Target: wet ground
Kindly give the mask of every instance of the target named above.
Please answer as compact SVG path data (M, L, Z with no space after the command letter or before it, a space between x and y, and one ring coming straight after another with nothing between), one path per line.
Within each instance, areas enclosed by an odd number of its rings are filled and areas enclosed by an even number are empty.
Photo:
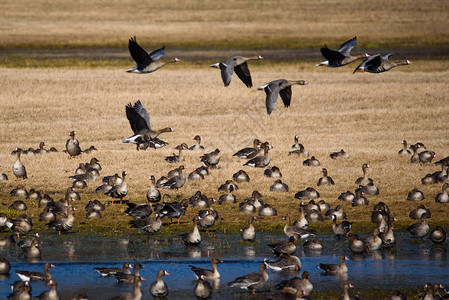
M216 287L213 298L220 299L246 298L251 295L247 291L228 287L227 283L239 276L256 271L264 258L275 259L266 243L284 240L286 235L274 234L258 234L258 242L252 243L242 242L239 234L228 234L202 233L203 241L199 247L185 247L179 236L170 237L135 235L124 237L97 237L74 234L54 235L41 236L43 257L39 262L29 262L20 257L20 249L14 248L0 249L0 254L5 255L11 264L10 276L0 281L0 299L5 299L10 292L8 285L19 279L14 270L23 270L42 271L44 262L52 262L56 267L51 269L52 276L58 281L58 290L64 300L79 292L86 292L91 299L106 299L132 290L131 285L118 285L114 278L103 278L92 268L99 267L120 267L125 262L139 262L146 267L139 272L146 280L142 284L143 299L150 298L149 287L159 269L166 269L172 275L163 277L169 288L169 299L195 299L193 292L195 277L190 269L189 264L210 269L210 259L217 256L225 262L218 265L221 276L220 281L214 283ZM337 239L329 235L320 236L324 246L322 252L305 252L299 242L296 255L300 257L302 264L302 271L309 271L315 291L340 290L341 281L346 279L356 286L355 292L367 289L392 290L420 289L426 282L449 283L448 244L436 245L428 240L413 239L404 233L397 233L398 242L394 248L357 256L351 254L346 239ZM350 259L347 263L349 273L347 278L322 275L317 266L321 263L337 263L339 254L346 254ZM255 295L256 299L274 291L276 283L295 276L300 276L300 272L276 272L268 270L269 280L262 290ZM47 288L43 282L32 282L33 295L37 296ZM331 298L337 299L341 295L334 292Z

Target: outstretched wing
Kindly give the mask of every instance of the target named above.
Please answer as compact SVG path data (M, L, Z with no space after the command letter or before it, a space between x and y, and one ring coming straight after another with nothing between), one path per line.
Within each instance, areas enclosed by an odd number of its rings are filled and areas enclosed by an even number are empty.
M235 67L234 61L228 59L228 60L220 62L219 65L219 67L221 71L221 75L223 82L226 87L230 84L234 70L234 65Z
M151 63L152 59L148 53L137 43L135 35L134 38L130 38L128 46L131 56L135 62L139 65L145 65L145 66Z
M357 44L357 37L355 37L347 41L340 46L338 50L340 52L344 55L349 55L349 54L352 50Z
M279 93L283 102L285 107L289 107L291 102L291 98L292 92L291 86L287 86L287 87L279 91Z
M252 80L250 72L248 66L246 62L242 63L242 64L235 66L234 70L237 75L245 85L249 88L250 88L254 85L252 85Z
M271 114L272 110L273 110L277 100L279 92L280 89L278 84L276 82L272 82L265 86L264 90L266 94L266 104L267 114Z
M141 103L139 99L136 103L135 101L134 107L130 102L126 107L126 115L129 121L131 127L134 133L137 134L142 130L146 129L151 130L150 119L150 118L147 112Z
M376 54L366 59L361 63L354 69L353 74L361 67L363 66L376 65L380 65L381 63L381 58L380 54Z
M329 49L326 45L320 49L323 56L324 57L328 60L330 66L337 67L341 66L341 63L342 61L345 57L341 52L334 50Z
M162 58L165 54L165 45L159 49L155 50L149 54L150 58L154 61L156 61Z

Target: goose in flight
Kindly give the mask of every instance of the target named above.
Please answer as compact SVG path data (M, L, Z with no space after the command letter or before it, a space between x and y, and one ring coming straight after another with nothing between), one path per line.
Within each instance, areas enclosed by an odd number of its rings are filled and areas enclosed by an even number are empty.
M320 49L322 54L327 60L315 65L317 66L340 67L346 65L353 62L358 59L371 57L366 53L354 56L350 55L350 53L357 44L357 37L354 37L341 45L338 50L334 50L330 49L325 45Z
M170 132L175 131L169 127L153 131L150 124L150 117L146 110L141 103L139 99L133 106L130 102L126 106L126 115L134 134L126 139L122 140L123 143L129 143L138 144L151 141L153 139L154 139L160 134L164 132Z
M277 100L279 93L280 95L285 107L290 107L292 93L291 86L296 84L297 85L305 85L308 83L303 80L293 80L279 79L270 82L266 84L259 87L258 90L264 90L266 94L266 104L267 114L270 115L273 110Z
M168 63L175 63L181 60L177 58L160 60L165 54L165 45L161 48L153 51L150 54L139 45L136 40L135 35L134 38L130 38L129 41L128 48L131 56L137 65L128 70L126 72L141 74L154 72Z
M223 82L225 87L229 86L232 78L234 71L244 84L249 88L253 86L250 72L247 63L248 60L261 60L264 58L260 56L245 57L241 56L237 56L231 57L225 60L212 65L210 66L221 70L221 74Z
M359 72L380 73L385 72L395 67L403 65L408 65L412 63L408 60L403 61L399 61L393 62L388 59L394 54L390 53L385 55L377 54L372 56L363 61L352 73Z

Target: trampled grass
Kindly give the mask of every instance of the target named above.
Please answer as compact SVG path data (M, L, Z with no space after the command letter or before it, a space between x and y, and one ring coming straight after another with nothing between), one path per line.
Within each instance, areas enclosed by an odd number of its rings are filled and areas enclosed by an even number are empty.
M406 201L407 193L415 187L421 188L427 198L421 202L433 211L429 223L447 225L445 204L436 204L433 199L441 190L441 185L422 186L420 179L426 174L439 170L439 166L411 164L408 157L397 157L403 138L412 143L420 141L437 153L437 160L448 155L449 133L446 120L449 112L447 61L414 61L412 65L397 68L383 74L352 74L354 65L337 69L313 67L313 63L267 64L249 63L255 88L249 90L235 77L228 88L223 87L219 72L213 68L179 64L168 66L150 75L133 75L112 67L80 69L62 68L2 68L0 106L2 113L0 151L1 172L8 174L10 181L0 182L0 195L3 203L9 205L14 200L7 194L16 186L37 189L59 200L71 184L70 178L79 163L88 161L95 156L100 160L103 168L101 176L128 171L129 201L144 203L150 175L161 176L180 164L171 165L164 160L179 143L194 144L193 137L199 133L207 152L220 148L222 162L204 181L187 182L179 191L165 191L177 199L190 198L198 189L210 197L219 198L218 187L240 169L247 170L252 182L240 184L235 194L240 201L250 196L253 190L261 191L264 201L276 207L279 216L262 218L255 225L260 229L281 230L283 223L280 218L288 213L297 218L299 202L292 196L309 185L318 189L322 199L334 206L341 203L336 199L340 193L356 189L355 180L360 177L363 162L372 165L369 175L380 189L379 196L368 196L370 206L352 208L349 203L343 203L349 219L357 222L353 229L364 231L375 226L368 221L372 206L381 200L387 203L402 228L412 223L407 214L418 204ZM173 127L176 131L160 136L170 145L159 150L136 151L135 147L120 141L133 134L125 115L125 105L140 99L150 114L153 128ZM109 206L100 221L85 221L83 209L88 200L98 199L106 203L110 198L94 192L100 181L88 183L88 188L81 191L82 202L76 204L76 230L87 232L93 230L119 234L129 227L121 206ZM263 170L242 166L245 161L231 156L235 151L250 145L255 137L273 144L270 166L275 165L282 169L283 181L291 187L288 193L269 192L269 187L275 180L263 177ZM294 86L291 108L284 108L280 99L270 117L265 113L265 92L255 91L258 86L277 78L304 79L310 83L305 86ZM27 167L29 180L17 183L10 169L16 158L9 154L16 147L37 147L41 140L61 151L42 155L23 155L22 160ZM317 157L336 183L333 187L316 187L320 175L320 167L306 167L301 164L304 159L288 155L296 133L311 154ZM218 230L235 231L246 223L247 217L238 212L238 205L224 204L215 206L223 219L215 225ZM70 130L76 130L82 149L94 144L100 151L72 159L62 152ZM201 152L184 151L187 173L202 165L199 158ZM351 155L348 159L330 160L329 153L343 149ZM40 209L31 200L26 200L31 216L37 220ZM197 210L189 208L184 221L188 223ZM170 225L162 230L185 230ZM331 230L328 221L321 230ZM44 225L36 222L36 229Z

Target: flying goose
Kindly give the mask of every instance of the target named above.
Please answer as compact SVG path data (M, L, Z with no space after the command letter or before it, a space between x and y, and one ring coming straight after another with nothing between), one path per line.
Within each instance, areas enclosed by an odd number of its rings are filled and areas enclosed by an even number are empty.
M377 54L372 56L364 60L352 73L358 72L381 73L389 70L395 67L403 65L408 65L412 63L408 60L397 62L393 62L389 60L392 55L391 53L383 55Z
M175 63L181 61L176 57L172 59L161 60L165 53L165 45L161 48L154 51L149 54L138 44L136 40L136 35L133 39L132 36L129 40L128 47L130 54L133 59L137 64L137 65L126 71L130 73L142 74L154 72L168 63Z
M143 106L140 100L139 100L132 105L132 103L128 103L126 106L126 115L129 122L132 130L134 134L126 139L122 140L122 143L128 143L139 144L144 142L148 142L155 138L160 134L166 132L170 132L174 131L172 128L168 127L154 131L151 129L150 118L149 114Z
M294 85L305 85L308 83L303 80L293 80L279 79L270 82L264 85L260 86L257 90L264 90L266 94L266 104L267 114L270 115L273 110L277 100L279 93L280 95L285 107L289 107L291 102L292 91L291 86Z
M234 71L243 83L249 88L253 86L250 72L247 63L248 60L261 60L264 58L261 55L257 56L246 57L240 56L234 56L210 66L221 70L221 76L225 87L229 86Z
M371 57L366 53L355 56L351 56L350 53L357 44L357 36L340 45L339 50L334 50L330 49L325 45L321 49L322 54L327 60L320 63L315 66L337 67L341 67L353 62L358 59Z

